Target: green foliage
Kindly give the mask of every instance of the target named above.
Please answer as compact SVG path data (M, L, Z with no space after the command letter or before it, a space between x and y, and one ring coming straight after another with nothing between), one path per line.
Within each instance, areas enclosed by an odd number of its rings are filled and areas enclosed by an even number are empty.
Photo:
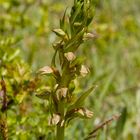
M16 113L21 110L17 107L21 105L21 104L28 94L32 93L36 85L35 81L34 80L31 75L31 70L30 70L28 65L20 58L20 50L13 47L17 42L19 40L13 37L8 37L2 38L1 36L0 41L0 75L1 79L0 91L0 110L1 108L0 115L0 121L1 119L0 127L3 137L3 139L7 139L9 134L10 135L11 135L11 131L7 133L7 117L9 120L9 117L22 117L22 114L19 114L19 116L15 116ZM10 128L14 128L12 122L11 122L10 126L8 126L10 130ZM17 110L14 109L17 108ZM8 113L8 118L7 116Z

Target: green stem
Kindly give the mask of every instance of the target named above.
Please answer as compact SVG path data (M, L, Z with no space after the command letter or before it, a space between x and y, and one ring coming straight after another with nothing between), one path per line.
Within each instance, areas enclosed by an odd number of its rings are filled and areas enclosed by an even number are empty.
M62 127L61 123L62 122L58 123L56 131L57 131L56 134L56 140L64 140L64 132L65 126L63 125ZM64 105L63 101L60 101L59 105L58 106L59 113L61 114L62 120L64 116Z
M61 122L62 120L63 122L64 116L65 104L63 100L63 99L59 101L58 106L58 112L59 112L61 116L61 120L58 124L57 126L56 133L56 140L64 140L65 129L65 125L62 126ZM61 68L63 72L59 86L59 88L64 87L68 87L69 81L70 81L68 77L68 79L66 79L66 76L69 71L69 64L67 60L65 59L63 51L61 52L59 52L61 56L61 58L63 61L64 65L62 66L61 67ZM60 61L61 63L61 60Z
M56 138L57 136L56 140L64 140L64 125L62 128L60 124L58 124L57 127L57 131Z

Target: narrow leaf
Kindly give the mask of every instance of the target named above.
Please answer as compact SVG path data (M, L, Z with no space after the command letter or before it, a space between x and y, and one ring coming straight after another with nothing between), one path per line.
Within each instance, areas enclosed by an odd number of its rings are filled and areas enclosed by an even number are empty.
M65 29L65 20L66 16L67 8L66 9L63 16L62 20L60 20L60 26L64 31Z
M120 136L121 136L121 135L123 131L126 120L127 116L127 109L125 106L122 110L121 116L120 117L117 123L116 128L116 136ZM117 137L119 138L121 137Z
M85 100L93 90L95 90L97 86L93 86L90 88L85 92L80 95L80 96L73 105L69 107L69 109L78 108L76 107L81 107L83 104Z

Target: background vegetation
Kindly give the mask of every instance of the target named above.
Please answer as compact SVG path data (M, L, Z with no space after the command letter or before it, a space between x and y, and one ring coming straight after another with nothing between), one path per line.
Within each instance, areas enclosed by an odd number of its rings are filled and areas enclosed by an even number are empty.
M66 134L66 140L83 139L100 123L111 117L115 114L122 113L123 115L122 120L118 121L114 121L97 133L97 140L140 140L140 58L140 39L140 16L139 12L140 2L139 0L125 0L121 1L117 0L95 0L96 13L93 22L90 27L90 30L97 35L97 39L84 44L79 52L79 55L87 57L86 61L88 66L90 67L90 73L86 80L81 80L81 83L77 83L78 88L77 93L81 91L83 86L85 89L94 82L98 87L95 93L90 96L86 102L86 104L94 113L93 119L87 120L78 120L70 125L67 129ZM53 28L59 27L59 20L62 16L66 7L70 7L74 1L68 0L67 1L61 0L58 1L54 0L0 0L0 76L3 76L7 86L7 90L10 104L8 112L7 112L9 132L9 136L11 140L20 140L53 139L50 126L48 126L48 121L46 117L48 110L46 101L39 100L32 91L40 79L34 79L33 76L40 67L50 64L53 52L51 45L55 40L55 34L51 32Z

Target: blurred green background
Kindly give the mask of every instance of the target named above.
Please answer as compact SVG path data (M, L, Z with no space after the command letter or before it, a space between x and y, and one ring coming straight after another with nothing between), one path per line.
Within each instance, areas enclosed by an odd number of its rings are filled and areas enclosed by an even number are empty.
M96 11L94 19L89 29L91 32L95 32L98 36L96 40L92 40L85 43L80 48L79 55L84 55L87 57L86 62L90 69L90 75L79 83L79 92L84 86L85 88L93 83L99 86L95 93L88 98L86 104L94 113L93 119L89 120L77 120L73 121L66 131L66 140L81 140L85 138L89 132L93 130L97 124L109 118L114 115L122 112L124 115L124 122L114 121L103 129L99 131L96 140L140 140L140 13L140 0L95 0L95 7ZM15 55L19 57L21 67L26 64L27 69L33 72L33 73L41 67L45 65L50 65L53 52L52 44L55 40L56 36L51 29L59 27L59 20L62 16L66 8L72 6L73 0L0 0L0 42L2 47L3 41L7 43L4 51L0 50L0 57L3 58L5 54L11 56ZM19 107L15 106L9 112L8 123L9 127L9 139L14 140L47 140L53 137L50 130L54 128L48 128L46 116L47 112L47 103L33 96L28 98ZM15 42L10 46L7 42ZM7 65L11 65L8 62Z

